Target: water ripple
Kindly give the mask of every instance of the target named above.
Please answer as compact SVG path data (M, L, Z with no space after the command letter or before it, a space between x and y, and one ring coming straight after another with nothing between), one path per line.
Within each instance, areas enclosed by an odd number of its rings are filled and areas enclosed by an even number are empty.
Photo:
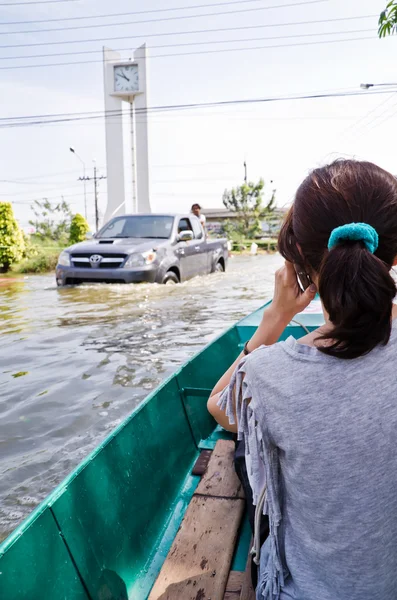
M56 289L52 276L35 276L0 286L1 335L0 365L0 539L6 536L99 441L121 422L145 396L192 355L238 319L260 306L271 293L273 286L273 275L281 260L278 256L237 257L229 261L228 273L198 278L177 286L162 286L154 284L130 285L87 285L74 288Z

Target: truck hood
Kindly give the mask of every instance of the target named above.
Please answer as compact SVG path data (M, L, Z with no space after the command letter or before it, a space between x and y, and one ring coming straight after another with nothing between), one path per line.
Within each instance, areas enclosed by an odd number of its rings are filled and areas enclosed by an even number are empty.
M66 249L67 251L73 254L78 252L85 253L102 254L100 253L113 254L111 253L119 254L121 253L130 254L134 252L143 252L154 249L166 244L170 240L160 239L132 238L102 238L104 239L92 240L78 243Z

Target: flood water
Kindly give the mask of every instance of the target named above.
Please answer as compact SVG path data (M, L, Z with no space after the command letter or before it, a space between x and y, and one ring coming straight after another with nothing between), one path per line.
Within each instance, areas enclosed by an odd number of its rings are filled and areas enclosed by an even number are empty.
M121 422L146 395L190 357L236 321L262 305L272 294L274 273L283 260L277 255L250 257L235 257L230 260L227 273L201 277L177 286L162 286L154 284L128 285L90 285L60 289L55 288L53 275L35 276L0 284L0 540L4 538L109 432Z

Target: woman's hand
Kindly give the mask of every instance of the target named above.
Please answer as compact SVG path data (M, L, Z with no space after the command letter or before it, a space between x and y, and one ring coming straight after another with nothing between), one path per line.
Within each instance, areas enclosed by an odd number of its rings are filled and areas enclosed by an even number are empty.
M270 306L265 310L260 324L248 344L248 351L251 352L263 345L271 345L276 343L285 329L296 314L304 310L316 296L316 286L312 283L303 294L298 284L294 266L286 261L284 266L276 272L274 297ZM242 353L220 379L212 391L208 404L209 411L224 428L228 422L226 415L217 406L220 392L230 383L231 376L243 357ZM228 429L235 431L229 424Z
M285 261L284 266L279 269L275 275L275 288L273 300L269 309L280 317L289 321L297 314L303 311L315 297L317 289L313 283L302 293L298 283L296 272L292 263Z

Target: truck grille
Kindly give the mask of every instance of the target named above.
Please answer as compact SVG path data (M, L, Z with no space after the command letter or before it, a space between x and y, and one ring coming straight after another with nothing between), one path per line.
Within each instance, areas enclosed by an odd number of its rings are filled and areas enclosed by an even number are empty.
M114 254L99 252L97 253L80 253L71 255L71 260L75 268L87 268L100 269L119 268L124 262L128 255L122 254ZM100 259L95 262L92 262L91 257L100 257Z

